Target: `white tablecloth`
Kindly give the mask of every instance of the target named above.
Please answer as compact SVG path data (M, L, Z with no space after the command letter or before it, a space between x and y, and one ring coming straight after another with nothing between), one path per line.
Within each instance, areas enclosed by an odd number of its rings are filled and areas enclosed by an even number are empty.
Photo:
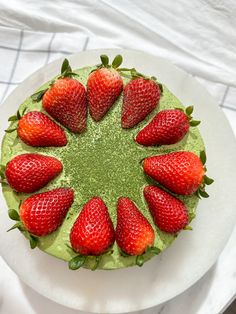
M229 120L236 135L236 18L236 2L232 0L223 1L205 0L153 1L132 0L108 1L58 0L50 1L10 0L0 2L0 104L9 93L25 78L40 67L57 58L86 49L116 47L143 50L164 57L194 75L209 91L216 99ZM191 314L218 313L231 301L236 292L236 284L234 278L236 271L235 261L236 257L236 229L230 241L213 269L193 287L182 295L164 305L141 313L150 314L156 313L169 314L187 313ZM40 296L22 283L11 271L0 257L0 314L22 313L26 314L57 313L79 313L60 306Z

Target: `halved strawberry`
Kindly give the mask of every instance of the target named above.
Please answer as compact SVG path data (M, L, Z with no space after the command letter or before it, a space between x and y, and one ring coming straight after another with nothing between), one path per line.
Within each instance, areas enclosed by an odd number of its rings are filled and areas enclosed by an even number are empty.
M117 99L121 93L123 89L123 82L119 73L117 69L122 62L122 58L120 55L116 56L111 65L109 65L109 60L106 55L102 55L101 58L102 63L99 68L94 71L90 74L87 82L88 102L90 113L92 117L95 121L100 121L111 107Z
M9 121L15 121L19 120L17 128L17 132L22 141L28 145L35 147L41 147L56 146L54 147L65 146L67 143L67 139L64 130L45 114L41 112L37 111L32 111L28 113L21 115L19 111L18 111L16 116L9 117ZM10 130L6 130L7 134L16 129L14 129Z
M214 181L205 175L206 168L205 170L204 165L206 161L206 156L204 150L200 155L201 159L195 154L191 152L183 151L174 152L162 155L149 157L144 159L143 166L145 173L171 191L177 194L185 195L189 195L197 192L199 196L208 197L208 195L205 191L205 184L210 184Z
M50 85L47 89L40 91L36 93L31 96L33 100L38 101L42 98L43 108L57 121L74 133L78 133L82 132L86 129L87 119L87 113L86 92L85 87L76 79L71 77L78 75L72 72L71 68L67 59L65 59L62 65L61 76L56 80L52 81Z
M97 197L92 197L83 207L71 230L70 235L70 242L72 247L75 252L79 253L79 256L77 256L70 261L69 266L72 269L76 269L82 266L86 259L86 256L90 255L95 256L99 256L103 254L111 247L114 242L115 238L115 234L113 225L110 217L106 205L101 198ZM94 270L98 266L99 258L96 261Z
M55 231L62 223L67 213L73 202L74 198L74 191L69 188L59 188L50 191L37 194L33 195L29 197L21 203L19 210L19 215L16 210L10 209L8 212L10 218L14 220L18 221L10 230L17 228L24 233L24 234L30 241L31 248L37 247L37 237L45 236Z
M155 237L153 228L148 221L139 210L133 201L126 197L119 197L117 205L117 217L116 236L116 240L118 245L123 252L129 255L133 255L137 256L136 263L141 267L144 261L142 257L141 257L147 250L151 248L154 242Z
M193 106L186 108L186 112L179 109L175 109L163 110L158 113L147 126L146 126L137 134L136 138L136 142L143 145L147 146L156 145L167 145L174 144L182 140L189 130L189 127L198 125L201 122L199 121L192 120L191 114L193 111Z
M139 77L136 76L125 86L124 91L121 122L122 128L131 128L133 127L146 118L146 116L154 110L158 104L161 95L161 91L160 87L154 78Z
M5 174L7 181L11 188L18 192L28 193L32 193L42 188L52 180L62 171L63 167L62 163L56 158L39 154L29 153L19 155L10 160L6 165Z
M84 87L78 80L71 78L66 77L57 80L48 91L44 94L42 102L43 103L43 107L52 117L74 133L79 133L83 132L86 128L87 111L86 96L86 91Z
M154 221L159 229L168 233L175 233L186 227L189 222L187 209L184 203L180 200L170 194L159 188L154 186L146 186L144 189L144 196L147 202Z

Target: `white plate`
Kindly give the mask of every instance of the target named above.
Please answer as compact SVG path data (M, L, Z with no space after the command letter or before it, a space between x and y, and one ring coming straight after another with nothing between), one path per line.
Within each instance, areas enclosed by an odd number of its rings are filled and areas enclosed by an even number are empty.
M183 232L169 249L146 264L141 268L136 267L112 271L100 271L92 272L88 270L70 271L65 263L47 255L39 250L30 251L27 241L16 231L5 232L11 224L6 213L7 208L3 196L0 197L0 253L7 263L22 280L31 287L46 297L66 306L84 311L114 313L134 311L148 308L157 305L174 297L188 288L204 275L216 260L228 240L236 220L235 176L236 170L236 147L234 135L223 113L216 105L215 101L199 83L192 77L163 59L140 52L114 49L115 50L97 50L79 53L68 58L73 68L94 64L98 63L100 54L105 53L112 57L119 53L123 55L124 61L124 66L136 67L142 72L157 76L185 105L194 104L195 108L194 116L202 121L200 128L206 144L208 160L207 162L208 174L215 179L215 183L207 189L211 197L200 202L197 211L197 217L192 224L194 229L192 232ZM22 101L30 95L42 84L58 74L62 60L58 60L41 69L23 82L8 98L0 108L0 116L1 122L0 139L4 134L4 130L8 125L7 118L15 112Z

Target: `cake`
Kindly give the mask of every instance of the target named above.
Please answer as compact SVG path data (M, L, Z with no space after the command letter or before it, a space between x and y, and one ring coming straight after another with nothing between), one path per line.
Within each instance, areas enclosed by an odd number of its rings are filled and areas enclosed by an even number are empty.
M7 167L10 161L16 156L28 153L54 157L63 165L63 171L58 164L58 172L51 175L49 182L41 188L35 191L19 192L14 190L14 176L12 185L8 175L8 185L3 183L3 193L9 209L19 210L19 205L32 195L63 188L68 188L74 191L73 202L68 201L68 207L58 227L46 235L38 236L32 233L28 233L19 228L28 239L30 234L31 247L37 247L46 253L68 262L82 256L82 267L94 269L94 264L98 269L110 270L137 265L141 265L170 246L180 231L167 232L157 226L157 220L148 205L142 190L147 186L157 186L170 196L174 195L178 199L183 202L187 210L188 220L183 229L190 229L189 224L195 216L199 196L207 196L203 186L212 182L208 177L201 175L200 190L187 194L174 192L153 178L152 174L144 172L145 160L152 156L168 155L177 152L191 152L198 156L205 150L203 140L197 127L198 121L183 134L182 139L174 143L158 145L149 144L143 145L137 136L161 111L177 109L182 114L186 109L176 97L166 87L153 77L147 77L132 68L118 70L122 60L119 55L111 68L107 56L101 56L102 64L98 67L93 65L72 71L67 60L63 63L61 76L55 78L41 86L33 96L28 98L19 106L18 119L32 111L42 112L59 125L60 129L54 132L53 137L57 133L62 142L58 147L53 146L41 147L23 141L19 132L19 121L15 118L10 119L11 123L4 137L2 144L1 164ZM146 219L154 232L154 239L151 250L147 248L140 254L141 260L135 255L129 254L117 246L118 233L114 236L109 252L105 251L99 260L94 255L84 258L84 254L74 250L70 235L73 226L85 204L95 197L102 199L107 208L115 230L117 221L117 203L119 198L128 198ZM57 81L71 78L80 82L89 91L78 92L80 105L78 109L80 113L80 123L71 120L70 130L65 126L68 121L61 119L56 119L57 111L51 111L47 104L50 100L46 99L45 94ZM127 111L126 120L121 122L121 114L124 118L123 89L128 83L139 78L155 85L158 91L156 96L155 106L151 106L143 115L138 122L136 118L130 119L131 112ZM113 71L111 81L117 74L122 83L116 83L116 91L112 90L108 98L111 104L102 111L96 112L96 102L93 103L93 84L88 83L88 77L102 69ZM89 103L89 112L87 116L84 107L86 103L86 96ZM11 213L11 218L19 220L18 216ZM149 97L146 107L154 101ZM61 128L64 132L66 140L60 133ZM102 86L95 84L96 88L102 90ZM193 110L190 106L188 112L190 116ZM126 91L125 95L126 99L131 95ZM43 107L41 97L45 97ZM104 96L101 91L99 100ZM167 137L174 131L169 130Z

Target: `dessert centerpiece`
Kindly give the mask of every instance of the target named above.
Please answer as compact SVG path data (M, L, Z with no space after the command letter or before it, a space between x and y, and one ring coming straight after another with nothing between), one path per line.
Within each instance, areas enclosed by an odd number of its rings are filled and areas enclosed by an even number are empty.
M206 155L203 141L197 126L200 122L192 118L193 106L185 108L173 94L153 76L147 76L132 68L121 68L122 57L118 54L110 65L108 56L101 55L101 64L72 70L67 59L62 63L61 74L46 83L20 105L16 115L8 118L11 123L2 142L1 163L1 180L9 216L15 223L11 229L19 229L29 241L31 248L37 248L55 257L68 261L70 270L84 267L92 269L115 269L136 265L141 266L148 260L168 247L182 230L189 230L191 220L195 217L198 200L202 197L209 197L204 187L214 181L206 175Z

